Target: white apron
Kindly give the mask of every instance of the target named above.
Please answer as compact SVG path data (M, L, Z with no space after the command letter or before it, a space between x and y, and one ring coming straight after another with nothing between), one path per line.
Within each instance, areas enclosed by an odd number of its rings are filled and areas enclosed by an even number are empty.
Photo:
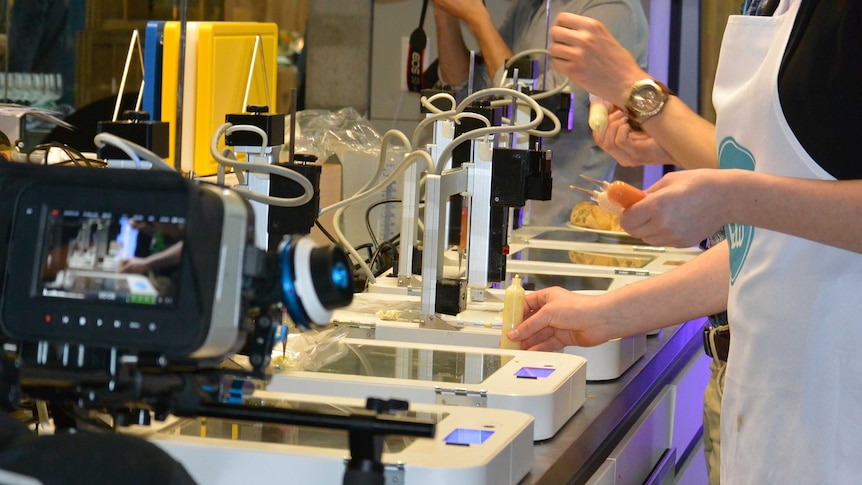
M862 255L775 232L748 226L728 225L727 236L731 249L731 285L728 306L733 335L722 406L721 431L721 484L862 484ZM731 16L724 36L714 90L717 119L716 132L721 168L742 168L783 176L835 180L802 149L782 114L777 88L778 70L801 0L783 0L773 17Z

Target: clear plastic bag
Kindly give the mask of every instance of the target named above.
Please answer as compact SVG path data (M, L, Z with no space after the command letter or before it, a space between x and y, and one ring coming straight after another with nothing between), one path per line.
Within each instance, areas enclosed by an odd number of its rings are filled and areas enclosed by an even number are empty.
M342 341L349 331L347 327L334 326L318 332L311 331L290 335L287 341L283 355L276 355L272 360L272 367L277 370L315 371L326 365L336 361L345 355L348 351Z
M353 151L375 154L379 152L381 140L381 136L366 118L359 114L355 109L348 107L337 111L319 110L304 110L296 113L296 132L295 153L311 154L324 161L341 151L346 147ZM286 150L290 147L286 143L282 150ZM286 126L290 123L289 117ZM288 132L285 138L289 138Z

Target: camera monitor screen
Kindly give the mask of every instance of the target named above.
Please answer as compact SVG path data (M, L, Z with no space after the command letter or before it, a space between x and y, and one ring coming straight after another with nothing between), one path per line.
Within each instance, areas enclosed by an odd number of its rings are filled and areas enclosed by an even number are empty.
M44 297L123 304L173 306L176 301L179 283L179 267L185 224L184 217L53 208L48 207L45 215L40 270L36 291Z
M0 211L0 232L6 229L6 238L0 237L0 262L6 262L0 293L0 331L9 338L27 342L78 344L93 348L156 353L179 359L219 359L234 350L245 336L240 328L242 255L247 243L251 208L238 195L215 186L194 184L173 172L69 167L46 167L24 164L0 165L0 199L7 211Z

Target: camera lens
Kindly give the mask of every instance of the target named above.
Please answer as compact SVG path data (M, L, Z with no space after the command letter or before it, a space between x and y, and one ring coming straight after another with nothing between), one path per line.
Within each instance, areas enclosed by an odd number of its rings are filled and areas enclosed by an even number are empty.
M348 258L343 249L337 246L318 247L310 238L298 236L286 236L279 249L279 262L281 286L286 309L296 325L305 329L309 328L310 324L327 325L331 316L331 310L348 305L352 300L352 273Z
M310 261L312 278L317 296L324 307L331 310L348 305L352 301L353 293L353 276L345 252L338 246L316 247L312 252Z

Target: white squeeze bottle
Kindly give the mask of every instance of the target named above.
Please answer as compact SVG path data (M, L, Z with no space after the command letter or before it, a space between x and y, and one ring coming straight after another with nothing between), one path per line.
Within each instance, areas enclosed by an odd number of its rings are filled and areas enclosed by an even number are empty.
M523 319L523 312L525 296L525 292L521 284L521 280L520 276L516 274L513 278L511 283L505 292L505 298L502 313L502 327L501 332L500 348L505 349L520 349L520 342L511 342L507 336L508 331L519 325Z

